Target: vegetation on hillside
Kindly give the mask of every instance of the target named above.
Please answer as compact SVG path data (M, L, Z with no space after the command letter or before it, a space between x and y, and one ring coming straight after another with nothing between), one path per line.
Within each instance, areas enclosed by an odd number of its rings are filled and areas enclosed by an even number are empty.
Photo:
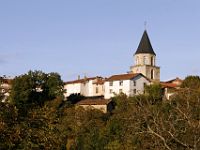
M105 114L97 110L85 110L81 108L75 109L74 105L67 101L63 101L62 96L53 90L49 90L48 85L54 85L58 92L63 90L61 78L54 77L47 85L48 75L41 79L36 78L28 73L29 78L25 75L15 78L13 84L13 88L17 83L17 87L12 89L11 103L0 103L0 148L4 150L11 149L56 149L87 150L113 150L148 149L171 150L200 149L200 92L197 90L191 90L187 87L182 89L169 101L162 101L162 97L160 94L160 86L158 85L147 87L146 94L133 97L128 97L124 94L118 95L112 99L115 105L115 109L110 113ZM43 88L44 94L36 93L34 89L39 86ZM36 72L31 72L37 76L42 77ZM26 116L20 111L25 109ZM40 100L33 98L42 96ZM16 96L17 92L22 95ZM28 109L22 108L28 106ZM33 94L40 94L36 96ZM38 82L38 80L43 82Z

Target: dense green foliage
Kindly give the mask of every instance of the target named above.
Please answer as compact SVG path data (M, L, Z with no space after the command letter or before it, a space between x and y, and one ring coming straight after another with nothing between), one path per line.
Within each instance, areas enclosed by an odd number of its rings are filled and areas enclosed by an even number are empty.
M72 104L75 104L80 101L84 99L85 99L85 97L79 93L77 94L70 94L72 95L68 96L67 101L68 101Z
M153 102L154 102L158 101L162 99L163 92L162 88L160 84L154 83L156 84L146 85L145 90L145 92L151 100Z
M63 96L63 83L59 74L55 73L51 73L47 74L42 72L43 71L29 71L28 73L17 77L13 80L11 94L11 99L14 105L21 110L23 110L20 112L27 113L26 110L35 105L39 105L41 106L45 103L43 102L54 99L59 96Z
M160 98L151 93L145 95L141 95L133 97L128 97L123 94L118 95L112 99L115 105L115 109L110 113L105 114L97 110L85 110L81 108L77 108L72 104L67 101L63 101L61 97L55 97L52 101L45 100L42 105L36 105L27 110L27 115L23 116L19 113L22 108L20 107L16 107L19 103L0 103L0 147L2 150L13 149L54 149L89 150L128 150L133 149L138 150L142 149L143 150L147 149L170 150L175 149L179 150L200 149L200 92L196 90L187 89L189 88L180 90L170 101L165 101L157 100ZM29 102L28 98L21 97L23 101L22 105ZM30 81L25 78L25 82ZM25 91L27 88L23 87Z
M187 77L186 77L181 86L181 87L185 88L196 89L200 89L200 77L198 76L189 76Z
M0 86L0 100L2 100L4 96L3 94L2 87ZM2 85L3 81L3 77L0 77L0 85L1 85Z

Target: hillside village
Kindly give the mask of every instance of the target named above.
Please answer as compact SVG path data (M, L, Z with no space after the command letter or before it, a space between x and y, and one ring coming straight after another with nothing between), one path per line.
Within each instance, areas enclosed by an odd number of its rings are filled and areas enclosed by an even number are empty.
M1 0L0 5L0 18L1 22L0 33L0 120L0 150L200 150L200 50L199 46L200 36L200 0L119 0L11 0Z
M150 85L154 83L161 83L163 90L163 98L169 99L174 93L174 91L180 87L182 80L178 78L173 79L169 81L164 82L160 81L160 67L156 63L156 54L151 44L147 31L145 30L143 34L137 49L134 55L134 65L130 67L130 71L127 73L119 74L104 78L99 76L93 77L87 77L85 76L81 79L79 75L77 80L70 81L64 82L64 90L65 88L64 96L66 100L70 95L74 94L78 94L82 95L87 98L77 105L87 106L91 106L96 107L101 109L101 104L103 108L109 104L109 99L121 93L123 93L131 97L135 95L144 94L144 90L146 85ZM6 101L10 94L12 79L3 78L1 86L2 88L2 92L4 96L3 101ZM99 104L99 99L101 101ZM98 97L98 102L97 100Z
M159 149L164 150L181 149L200 149L200 76L189 76L182 80L177 78L164 82L160 80L160 68L156 63L156 54L153 49L146 30L145 29L138 47L134 55L134 65L130 67L130 72L119 74L104 78L99 76L78 78L77 80L63 82L58 73L45 73L41 71L31 71L13 79L9 79L5 77L1 78L0 96L1 100L0 105L0 149L4 150L11 149L36 149L91 150L97 149L101 150L142 149Z
M66 89L65 97L67 97L72 94L79 93L84 96L87 97L92 97L101 96L105 98L103 99L109 99L115 95L118 94L123 93L127 95L128 96L132 96L144 93L144 89L145 85L149 85L153 83L161 83L163 87L165 90L165 96L168 100L173 93L169 93L167 89L170 88L178 88L183 80L176 78L172 80L164 82L160 82L160 69L161 68L156 65L156 54L153 49L149 38L146 30L145 30L142 36L141 40L137 49L135 53L134 54L134 61L135 59L134 65L130 67L130 72L125 74L123 74L113 75L107 78L99 77L93 77L91 78L85 77L81 79L80 80L80 76L77 80L66 82L65 83L65 91Z
M173 79L169 81L163 82L160 81L160 68L156 64L156 54L153 49L149 38L146 29L142 36L141 40L137 49L134 55L134 61L135 59L134 65L130 67L130 71L128 73L124 74L113 75L107 78L99 77L100 76L94 77L89 77L91 78L86 77L82 78L79 76L77 80L66 82L64 87L66 91L65 96L66 98L72 94L80 94L90 99L90 100L85 100L81 102L81 105L91 106L95 107L99 107L98 101L91 101L92 97L99 97L102 101L106 101L104 105L108 105L106 100L108 100L118 94L123 93L130 97L141 94L144 94L145 86L155 83L161 83L163 90L163 98L168 99L175 93L175 89L179 88L182 82L182 80L178 78Z

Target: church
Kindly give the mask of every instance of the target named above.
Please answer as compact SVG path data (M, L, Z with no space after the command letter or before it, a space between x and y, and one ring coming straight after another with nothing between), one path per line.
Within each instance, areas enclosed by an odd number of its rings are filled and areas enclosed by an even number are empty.
M148 35L146 29L143 34L137 49L136 50L134 54L134 65L130 67L130 69L129 73L123 74L113 75L107 78L99 77L92 77L88 78L86 77L72 81L65 82L65 86L64 87L66 91L65 96L68 96L72 94L80 94L86 97L102 96L106 99L109 99L117 94L123 93L127 95L128 96L132 96L144 93L144 89L145 85L149 85L153 82L160 82L160 67L156 66L156 54L153 49Z
M159 82L160 80L160 67L156 66L156 54L153 49L149 38L146 30L145 30L142 37L138 47L134 55L135 65L130 67L131 72L134 73L141 73L145 76L152 81L156 81Z

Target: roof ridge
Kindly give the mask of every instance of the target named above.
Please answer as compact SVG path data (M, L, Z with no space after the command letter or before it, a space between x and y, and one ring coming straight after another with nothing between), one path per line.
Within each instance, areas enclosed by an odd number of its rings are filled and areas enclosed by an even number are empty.
M113 75L106 79L106 81L110 81L123 80L127 80L135 77L141 74L142 73L128 73L126 74L121 74Z
M98 78L102 78L103 80L103 77L99 76L95 76L97 77L87 77L79 79L68 81L64 82L65 84L76 83L80 83L87 80L92 80Z
M122 74L115 74L111 76L117 76L120 75L118 76L123 75L131 75L135 74L133 75L139 74L141 73L126 73Z

